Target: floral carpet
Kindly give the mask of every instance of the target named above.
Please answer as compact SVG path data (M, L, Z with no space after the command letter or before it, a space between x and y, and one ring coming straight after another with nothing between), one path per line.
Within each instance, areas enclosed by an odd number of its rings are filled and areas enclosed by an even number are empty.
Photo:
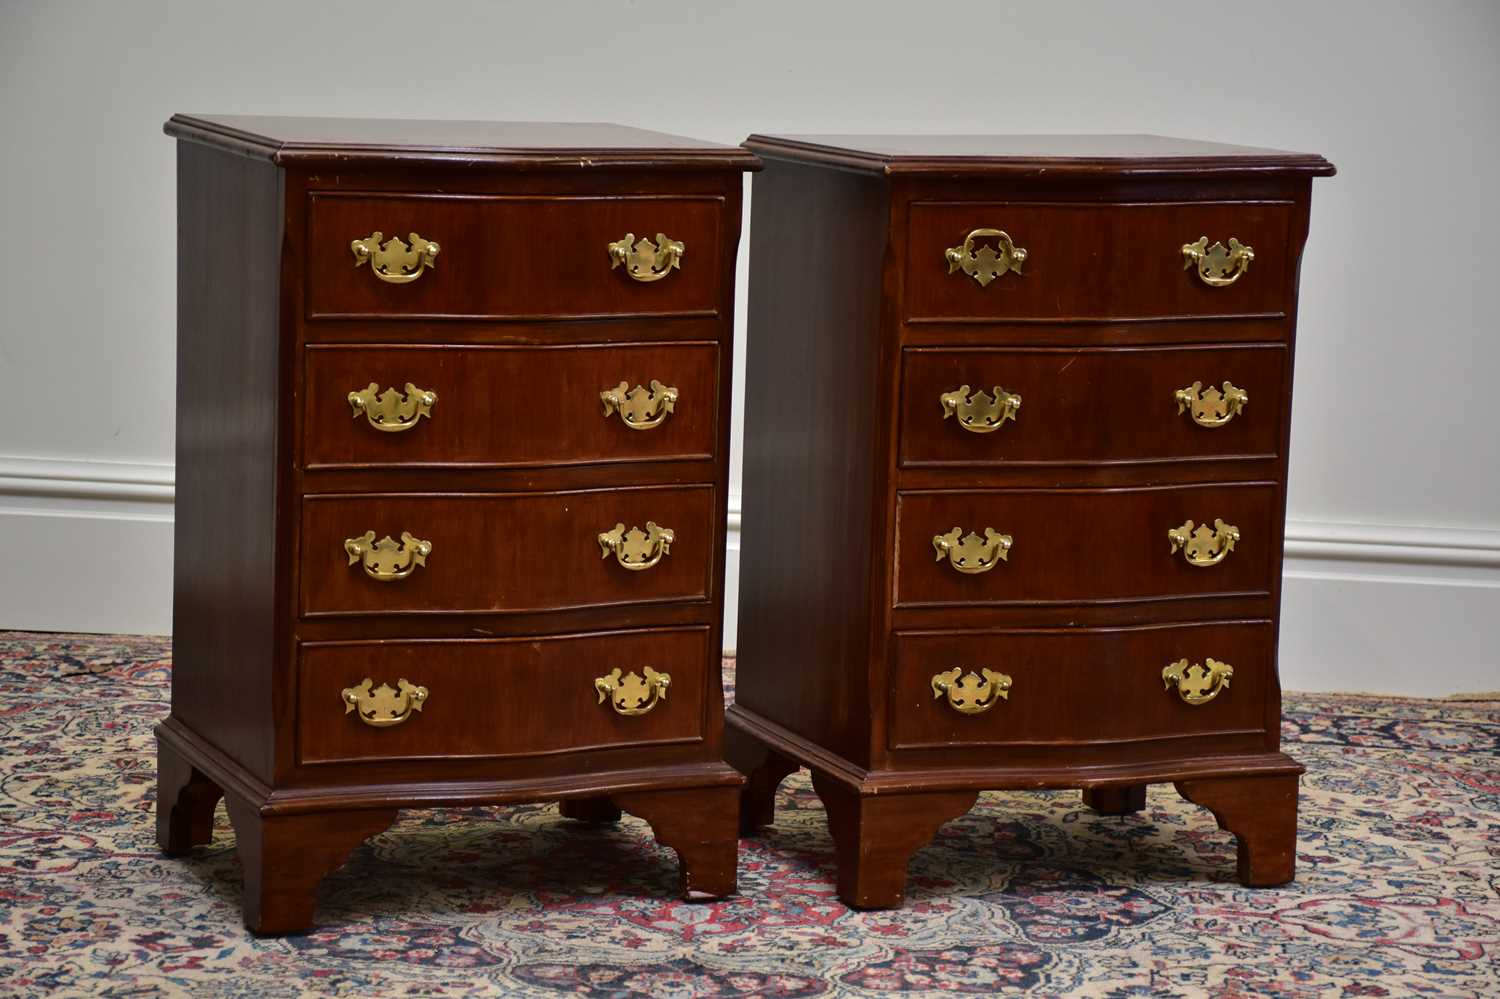
M335 996L799 997L1030 994L1056 996L1500 996L1500 703L1425 701L1343 695L1287 695L1286 748L1304 763L1297 883L1278 890L1245 890L1233 881L1234 840L1167 786L1151 788L1145 813L1103 818L1081 808L1077 792L990 793L912 859L906 908L893 912L855 913L836 901L826 820L804 772L783 784L775 827L741 846L738 898L695 906L674 899L675 859L638 819L598 828L561 819L554 805L407 812L322 883L315 933L257 941L240 926L238 863L222 808L214 842L177 861L161 857L154 844L154 723L166 715L170 652L168 640L0 633L0 996Z

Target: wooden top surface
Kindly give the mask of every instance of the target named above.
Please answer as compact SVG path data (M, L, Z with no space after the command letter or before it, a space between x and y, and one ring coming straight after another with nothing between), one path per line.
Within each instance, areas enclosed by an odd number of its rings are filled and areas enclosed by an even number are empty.
M428 160L530 168L653 166L745 169L755 167L756 159L741 147L727 146L659 132L606 123L560 122L502 122L484 121L175 114L164 126L168 135L282 163L399 161Z
M1322 176L1333 175L1334 167L1321 155L1151 135L755 135L746 140L746 147L765 157L811 161L851 169L890 174L976 172L1043 176L1050 172L1063 175L1122 173L1135 174L1216 173L1293 173Z

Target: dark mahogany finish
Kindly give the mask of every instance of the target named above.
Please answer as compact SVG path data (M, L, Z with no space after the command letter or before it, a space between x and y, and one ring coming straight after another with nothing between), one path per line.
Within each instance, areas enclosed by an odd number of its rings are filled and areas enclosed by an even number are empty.
M917 348L906 351L903 358L900 460L902 468L1044 467L1091 464L1175 463L1225 459L1262 460L1275 459L1281 431L1277 402L1284 393L1286 349L1280 344L1232 347L1113 348L1091 349L1062 347L931 349ZM1018 415L995 432L977 435L960 428L956 416L945 417L940 397L965 385L992 395L996 386L1023 399ZM1197 382L1219 389L1227 371L1235 372L1235 386L1248 392L1251 400L1240 415L1222 427L1204 428L1176 410L1175 393Z
M1157 625L1117 628L904 632L895 639L889 725L891 750L936 749L959 745L996 747L1002 757L1004 749L1026 745L1063 749L1135 739L1167 740L1203 734L1264 738L1266 722L1263 709L1274 655L1271 621ZM930 677L957 664L988 664L995 656L1004 663L999 668L1014 679L1009 698L989 711L972 716L937 707ZM1189 705L1176 696L1164 696L1161 667L1184 656L1199 663L1207 654L1231 663L1236 667L1229 692L1204 705Z
M302 612L307 616L360 613L500 613L709 599L716 550L722 546L714 490L706 486L623 487L588 490L443 494L309 495L302 504ZM425 565L397 584L373 580L345 557L344 540L368 530L398 538L404 530L433 545ZM643 528L649 520L674 530L678 538L654 568L633 572L602 552L597 536L622 523ZM599 482L606 483L613 469L600 469Z
M709 661L708 628L699 628L532 638L304 644L301 648L298 696L298 760L303 764L368 761L541 756L629 746L701 743L707 728L705 687L714 678L704 667ZM385 730L363 725L326 725L327 694L359 683L374 668L394 676L421 677L430 688L447 696L433 696L407 723ZM672 678L666 699L648 714L631 718L600 709L593 681L606 663L649 663ZM517 696L520 690L536 691L536 697Z
M1209 596L1269 593L1272 584L1270 558L1280 512L1274 483L1239 483L1232 485L959 491L899 491L896 504L895 601L898 608L945 605L1068 603L1073 604L1143 601L1182 602ZM1014 539L1007 559L983 574L956 573L946 559L937 560L932 538L954 528L981 533L988 526ZM1181 553L1173 554L1167 532L1189 520L1211 523L1217 517L1241 529L1241 540L1222 564L1207 568L1188 565Z
M749 776L740 813L746 831L771 823L776 784L806 765L828 810L846 903L877 908L901 904L907 859L986 788L1081 788L1085 805L1108 815L1144 809L1147 784L1172 782L1238 837L1243 882L1275 885L1293 877L1298 764L1280 752L1276 651L1297 277L1311 182L1333 168L1318 156L1143 136L753 137L745 144L769 164L754 182L737 702L728 713L726 757ZM977 229L1001 229L1028 252L1022 268L983 285L949 269L943 253ZM1021 395L1019 413L993 433L971 434L945 416L941 396L965 386ZM956 573L931 540L955 527L1011 535L1010 556L986 573ZM1181 247L1202 237L1251 245L1256 258L1235 284L1212 288L1185 266ZM1240 529L1240 542L1221 564L1200 568L1171 551L1168 530L1220 518ZM1009 675L1008 695L978 714L956 712L932 681L952 667ZM1177 410L1176 390L1228 381L1249 393L1248 405L1223 427L1202 427ZM1231 683L1203 704L1187 704L1161 675L1170 662L1232 664Z
M707 899L734 891L740 776L722 761L721 634L734 276L743 171L757 165L746 151L617 126L177 116L179 212L178 474L172 714L159 728L158 841L173 856L209 839L216 802L226 800L245 872L244 918L257 933L300 932L312 925L316 882L404 807L561 800L565 815L596 821L637 813L678 853L684 896ZM378 231L405 239L414 232L441 245L433 267L408 284L382 282L355 261L349 243ZM368 530L430 541L428 562L400 581L378 582L349 560L343 542ZM401 432L381 432L352 409L347 395L372 383L402 391L408 382L439 397L430 414ZM428 688L428 698L400 724L376 728L345 712L342 691L368 678L394 687L401 678ZM675 411L656 429L634 430L602 410L600 391L657 380L679 389ZM683 241L681 267L659 282L637 282L612 265L606 245L628 233ZM670 551L654 569L630 572L600 550L599 533L652 520L677 532ZM671 676L666 696L647 714L623 716L601 701L594 678L649 667Z
M714 406L704 404L715 397L720 373L717 343L568 345L537 347L413 347L319 346L307 349L304 458L308 467L437 466L452 465L522 467L630 461L712 460L718 438ZM443 385L431 419L421 418L413 428L395 433L372 433L366 419L352 411L347 395L372 383L402 391L408 382L428 391ZM645 387L669 373L682 405L664 423L648 432L631 429L616 415L605 415L598 395L623 383Z
M970 317L1010 320L1118 319L1225 316L1282 316L1287 288L1281 280L1236 283L1228 288L1213 288L1183 278L1181 257L1151 252L1164 246L1174 249L1203 235L1232 229L1247 245L1272 248L1258 253L1252 269L1279 279L1288 274L1290 259L1286 251L1294 205L1289 201L1255 201L1125 204L963 201L957 202L911 202L906 261L910 283L904 313L914 321L952 321ZM1024 280L981 285L951 279L944 267L929 266L974 228L997 228L1008 233L1030 253L1023 267Z
M454 318L583 317L607 315L716 314L722 299L725 197L680 198L612 195L555 195L529 198L452 195L373 197L326 194L311 196L308 229L308 312L313 318L368 317ZM410 232L438 241L442 248L434 270L407 288L379 283L351 265L347 232L367 236L376 230L406 239ZM608 267L604 246L629 232L649 238L662 231L685 244L684 266L669 279L647 285L632 280L620 269L600 274L600 260Z

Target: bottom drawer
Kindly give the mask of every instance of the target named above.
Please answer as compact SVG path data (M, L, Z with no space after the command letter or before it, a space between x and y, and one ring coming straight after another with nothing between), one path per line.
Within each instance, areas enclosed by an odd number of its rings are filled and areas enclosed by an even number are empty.
M710 661L707 627L530 638L320 643L301 646L298 695L298 760L304 764L411 759L531 756L617 747L695 742L703 738L704 708Z
M1266 686L1274 682L1274 633L1270 621L1193 623L1113 629L1061 630L998 630L896 635L889 741L892 749L928 749L952 746L1073 745L1266 731ZM1162 671L1186 658L1188 668L1168 683Z

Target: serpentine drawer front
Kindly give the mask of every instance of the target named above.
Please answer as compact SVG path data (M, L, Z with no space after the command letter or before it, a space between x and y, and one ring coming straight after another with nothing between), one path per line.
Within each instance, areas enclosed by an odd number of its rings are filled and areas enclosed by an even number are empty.
M1294 875L1298 763L1281 753L1276 656L1299 259L1307 233L1311 177L1333 173L1320 156L1148 136L829 136L752 136L745 144L768 164L755 178L747 348L736 702L726 712L729 759L750 776L741 806L746 830L773 822L776 784L794 766L807 766L829 814L842 900L861 909L901 905L907 858L986 789L1076 788L1093 810L1112 815L1144 809L1148 784L1173 785L1239 838L1238 877L1249 886L1282 884ZM808 267L803 248L826 247Z
M1218 458L1275 459L1282 432L1279 403L1284 391L1285 347L1279 346L1088 349L1064 348L910 348L903 353L900 460L903 467L971 468L1157 462L1164 465Z
M708 629L499 639L305 644L300 651L298 690L299 758L303 764L342 762L554 755L568 752L701 741L703 732ZM614 688L639 687L640 694L628 701L625 714L596 685L620 668ZM403 679L426 690L420 709L410 711L398 685ZM395 692L377 702L361 689L366 680ZM374 721L395 721L384 726L369 723L377 709L362 704L392 705ZM646 669L666 683L647 684Z
M892 749L931 749L952 746L1092 746L1217 735L1239 741L1233 748L1253 750L1264 739L1266 682L1272 671L1272 633L1268 621L1110 629L1063 629L964 631L896 635L891 687L889 740ZM1010 679L1003 697L990 698L985 671ZM1163 679L1163 671L1187 658L1186 674L1179 679ZM1208 661L1228 664L1211 681L1200 677Z
M419 318L582 317L612 315L713 314L721 303L723 198L558 195L544 197L465 195L396 196L316 192L311 195L306 252L309 271L309 314L316 318L379 316ZM440 246L429 264L411 259L412 235ZM379 240L351 249L351 245L378 234ZM392 276L412 278L399 284L383 279Z
M719 352L717 344L667 344L571 345L556 347L318 347L308 349L304 460L308 466L465 465L523 466L712 458L717 438Z
M896 606L1124 602L1148 600L1179 600L1218 595L1268 594L1272 588L1271 557L1278 535L1275 485L1257 484L1109 489L900 492L896 504ZM979 572L962 572L987 555L986 529L1011 539L1003 556ZM1194 522L1179 542L1173 536L1188 520ZM969 566L959 565L967 552L973 554ZM1199 525L1207 525L1200 545Z
M913 319L1024 319L1066 321L1075 319L1281 316L1287 305L1293 202L1046 203L977 201L911 203L906 265L911 282L907 315ZM1002 239L971 232L1002 232L1026 253L1018 268L1007 265ZM1205 250L1187 250L1206 236Z
M720 544L711 486L602 489L572 492L447 495L311 496L304 501L302 562L303 614L434 612L461 613L528 611L708 599L715 546ZM430 546L419 567L383 564L401 561L399 550L382 561L377 546L387 537L398 550L404 533ZM618 546L601 543L601 537L622 525ZM376 537L360 542L367 531Z
M675 852L684 898L717 898L735 891L740 775L723 760L722 633L734 281L744 171L759 165L745 150L611 125L177 115L166 128L178 140L179 358L173 705L159 735L158 840L174 856L204 841L218 798L226 798L245 872L244 920L256 933L306 932L319 878L404 808L556 801L562 819L610 823L629 810Z

